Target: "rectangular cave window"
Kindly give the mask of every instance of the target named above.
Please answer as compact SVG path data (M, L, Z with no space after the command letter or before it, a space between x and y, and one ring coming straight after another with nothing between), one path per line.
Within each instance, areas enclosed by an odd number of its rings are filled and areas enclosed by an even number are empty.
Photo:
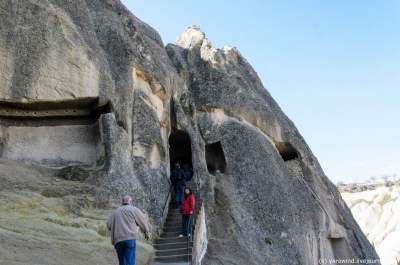
M293 147L291 143L287 142L279 142L275 144L278 151L282 158L285 162L291 160L297 159L299 156L297 150Z
M0 159L22 161L47 166L94 165L103 159L104 149L98 120L101 115L112 111L112 107L110 102L100 105L97 98L83 99L59 101L42 101L26 103L21 103L0 101L0 139L1 147Z
M353 257L352 252L348 244L345 239L346 238L329 238L331 244L332 250L333 255L335 259L342 260L350 259ZM349 263L342 263L345 264L351 264Z
M214 174L218 171L221 173L224 173L226 169L226 162L225 157L222 146L220 141L205 146L205 152L207 167L209 173Z

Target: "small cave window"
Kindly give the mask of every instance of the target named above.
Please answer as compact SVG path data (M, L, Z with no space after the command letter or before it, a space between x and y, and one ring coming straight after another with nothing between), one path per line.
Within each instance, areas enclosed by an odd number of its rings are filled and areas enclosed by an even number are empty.
M178 163L183 166L188 166L192 170L192 158L191 141L190 137L188 133L182 130L173 130L169 138L170 165L172 169L176 163Z
M329 238L331 245L332 249L332 253L335 259L339 259L343 260L347 259L351 259L353 255L349 246L345 239L346 238Z
M207 167L209 173L214 174L218 171L221 173L224 173L226 169L226 162L225 157L222 146L220 141L213 143L205 146L205 152Z
M276 147L282 158L285 162L291 160L297 159L299 156L298 151L293 147L291 143L287 142L278 142L277 144L276 142Z

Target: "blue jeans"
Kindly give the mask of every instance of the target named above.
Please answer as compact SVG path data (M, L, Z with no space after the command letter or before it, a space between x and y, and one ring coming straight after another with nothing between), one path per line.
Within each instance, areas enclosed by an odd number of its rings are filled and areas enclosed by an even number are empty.
M179 185L176 185L174 188L175 191L176 201L178 205L181 205L183 201L183 187Z
M182 235L187 236L192 233L192 215L188 214L190 215L183 214L182 217Z
M116 250L118 257L119 261L119 265L135 265L135 260L136 244L136 240L125 240L127 241L123 241L119 242L114 246Z

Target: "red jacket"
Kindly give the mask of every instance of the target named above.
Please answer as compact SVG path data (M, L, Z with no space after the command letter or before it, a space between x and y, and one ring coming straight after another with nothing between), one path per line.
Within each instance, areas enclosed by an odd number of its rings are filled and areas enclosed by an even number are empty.
M185 198L182 205L182 214L187 215L193 213L195 206L195 198L193 194L189 194L191 195L185 196Z

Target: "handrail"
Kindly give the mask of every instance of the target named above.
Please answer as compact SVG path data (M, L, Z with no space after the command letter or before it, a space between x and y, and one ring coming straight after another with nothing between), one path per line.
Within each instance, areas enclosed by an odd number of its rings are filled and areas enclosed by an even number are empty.
M190 244L190 239L188 235L187 237L187 263L190 264L190 254L189 250ZM193 227L192 226L192 231L190 231L191 234L193 231ZM190 221L192 221L191 219Z
M193 247L191 253L190 253L189 249L190 244L188 239L187 252L188 260L188 264L194 264L193 261L196 263L197 263L196 259L197 259L193 254L196 247L195 244L195 238L196 228L194 227L197 222L198 217L198 213L195 217L195 213L196 209L195 209L193 214L191 222L192 222L192 226L191 237L192 237ZM196 188L197 195L199 196L196 198L200 200L196 202L196 205L203 207L203 204L199 202L201 201L200 194L200 189L198 179L198 174L197 174L193 176L193 180L195 184ZM190 254L192 254L192 262L189 261ZM200 214L201 209L201 207L199 212ZM194 230L194 234L193 232Z
M168 180L169 184L169 189L167 197L164 203L162 214L162 221L161 225L162 224L161 228L163 227L165 222L166 216L168 212L167 210L169 203L171 199L172 193L172 185L170 181L171 180Z
M192 264L197 265L201 264L201 261L204 256L205 253L207 248L207 233L205 221L206 219L204 204L203 202L199 202L200 206L199 211L196 217L195 232L193 236L192 262Z
M193 252L193 248L191 252L190 249L190 243L191 241L194 242L193 237L194 239L194 235L193 231L197 231L194 228L193 223L194 225L194 219L196 211L194 208L192 216L190 218L191 226L190 224L191 229L192 230L187 232L189 232L191 236L187 236L187 260L188 264L193 264L193 255L192 256L192 263L190 260L190 255L194 253ZM198 205L198 202L196 202L196 205ZM197 219L197 214L196 216L196 221Z
M193 241L192 256L192 264L196 264L197 265L198 261L197 263L197 251L198 253L197 246L196 241L197 241L197 237L194 233L193 237ZM196 217L196 223L195 221L196 225L197 225L198 220L199 216L198 214ZM195 231L196 234L198 232L196 228ZM200 209L199 214L201 214L201 208ZM200 207L203 207L201 203L201 206ZM196 240L195 239L196 236Z

